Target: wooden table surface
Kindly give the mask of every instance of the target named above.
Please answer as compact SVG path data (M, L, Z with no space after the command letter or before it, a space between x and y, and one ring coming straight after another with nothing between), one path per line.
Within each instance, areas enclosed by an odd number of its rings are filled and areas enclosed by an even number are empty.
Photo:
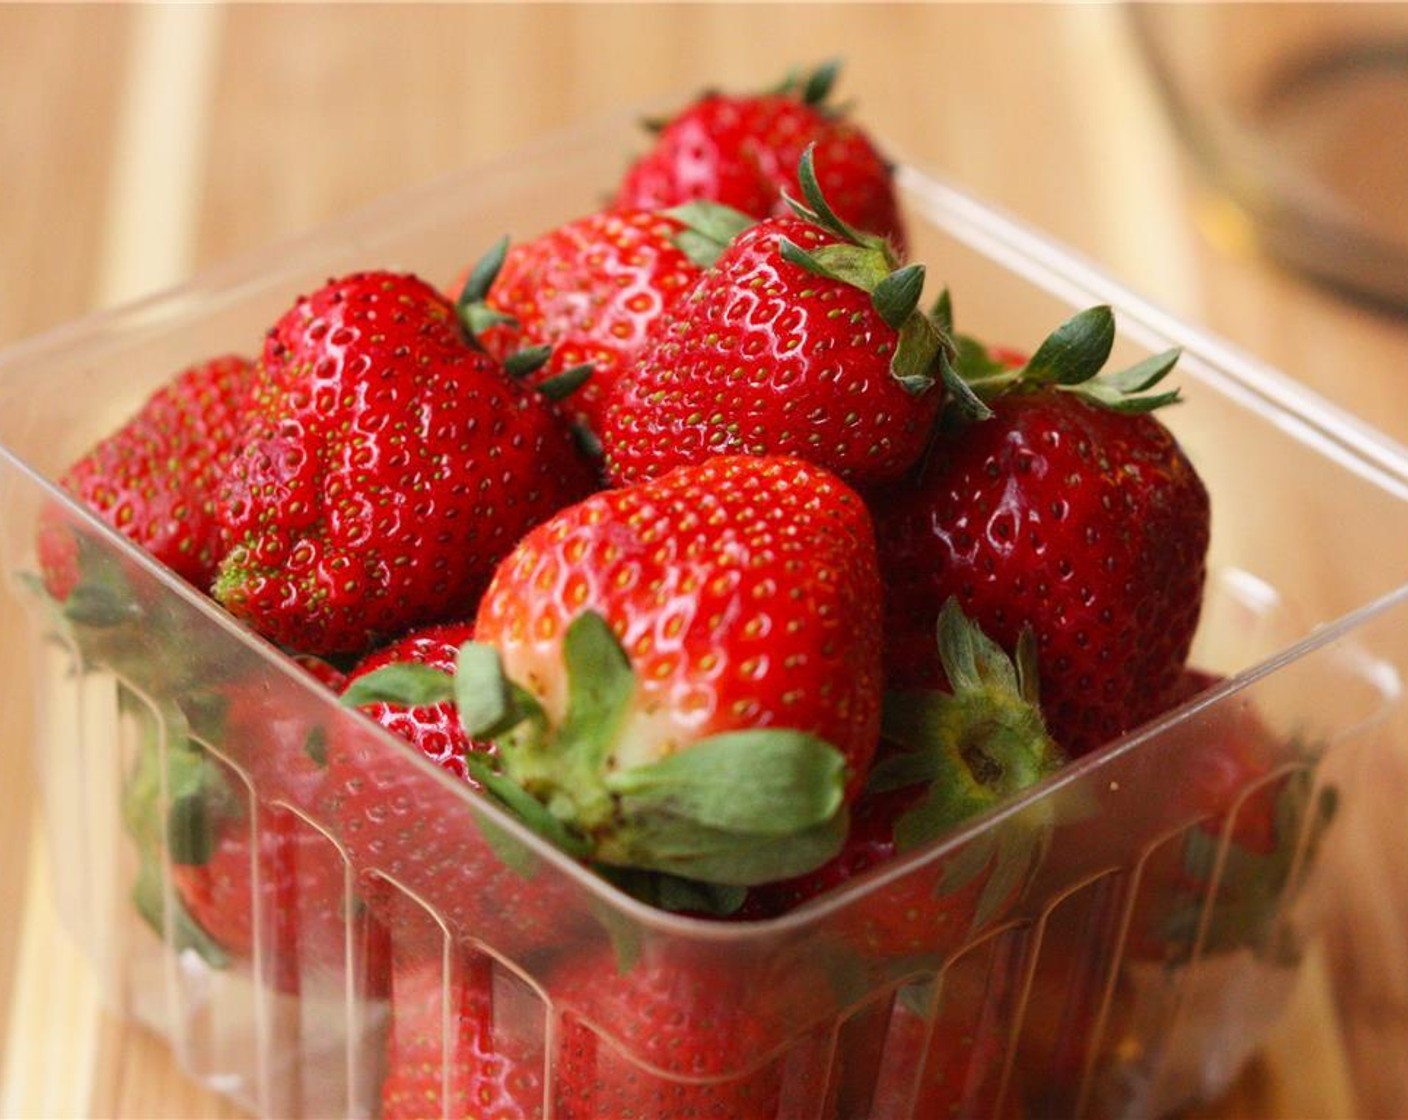
M1279 270L1252 250L1242 225L1201 191L1159 110L1119 7L1051 5L532 5L448 6L0 6L0 346L184 278L195 269L306 229L393 190L505 151L585 117L708 84L752 88L795 63L845 56L842 92L900 154L948 177L1061 239L1147 296L1284 370L1400 440L1408 440L1408 411L1403 402L1408 321L1355 306ZM231 1107L183 1079L155 1039L99 1012L85 970L49 908L45 848L35 828L36 787L22 652L5 643L0 673L7 682L0 714L0 1047L0 1113L7 1116L224 1117ZM1330 1115L1350 1108L1333 1068L1308 1072L1294 1024L1218 1115ZM13 630L9 602L0 605L0 636Z

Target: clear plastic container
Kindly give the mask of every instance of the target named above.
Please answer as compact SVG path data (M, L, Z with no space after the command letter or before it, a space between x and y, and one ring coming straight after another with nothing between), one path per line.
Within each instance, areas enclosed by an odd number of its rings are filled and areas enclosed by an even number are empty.
M1399 698L1408 649L1408 453L1281 377L1152 308L1048 240L906 165L900 175L915 254L951 292L962 330L1029 347L1076 307L1113 304L1125 360L1179 343L1185 401L1166 416L1207 481L1215 502L1210 593L1193 660L1223 682L953 835L777 920L726 924L651 910L581 869L336 700L281 655L65 499L51 479L173 372L201 356L255 350L264 329L301 291L358 266L401 267L443 283L505 231L524 237L588 210L609 188L636 135L623 117L387 201L355 218L147 301L37 339L0 358L0 543L10 587L28 607L22 641L36 659L35 731L61 913L92 956L112 1006L161 1032L189 1073L266 1116L377 1114L389 1046L412 1047L436 1083L420 1115L462 1115L465 1095L492 1089L527 1116L646 1115L921 1118L943 1115L1164 1116L1223 1091L1277 1019L1309 953L1324 954L1343 1033L1360 1053L1401 1054L1408 1039L1408 880L1398 802L1408 766L1408 716ZM249 945L216 967L188 943L175 892L182 825L204 811L243 823ZM43 519L76 528L108 591L60 611L39 588L35 532ZM869 921L919 900L951 916L926 952L891 957L863 934ZM309 770L310 755L379 786L385 812L375 825L340 817ZM1380 1062L1357 1079L1366 1112L1408 1105L1400 1064ZM177 763L193 758L220 771L220 805L192 803Z

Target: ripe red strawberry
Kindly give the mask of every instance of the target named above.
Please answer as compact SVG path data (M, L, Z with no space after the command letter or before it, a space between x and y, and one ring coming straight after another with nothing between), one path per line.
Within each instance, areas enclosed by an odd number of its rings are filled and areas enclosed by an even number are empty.
M953 692L889 696L886 723L891 742L871 773L869 786L855 804L846 841L836 857L806 875L753 888L742 909L745 917L769 917L786 912L932 840L1051 774L1064 761L1044 728L1034 697L1035 671L1028 638L1016 663L965 619L951 599L939 618L940 657ZM872 958L943 957L1017 901L1036 866L1042 837L1014 819L991 838L973 840L954 860L910 871L840 910L833 921L852 948Z
M214 498L219 482L233 458L249 405L254 381L254 365L240 356L217 357L187 368L149 397L136 414L67 469L59 483L108 523L196 587L208 591L228 541L215 513ZM51 522L41 527L40 559L49 593L63 601L78 581L76 545L68 531Z
M800 171L807 206L795 204L793 214L767 219L733 239L672 315L664 319L633 372L620 381L600 431L609 475L616 484L638 481L715 454L786 454L808 458L862 489L898 477L914 464L927 442L941 399L949 347L938 327L916 307L924 282L923 265L900 266L884 244L841 223L819 191L808 151Z
M477 1120L532 1120L543 1115L543 1076L538 1044L543 1025L540 1019L496 1011L495 970L490 958L469 952L450 955L448 974L440 958L397 960L392 974L390 1026L387 1041L387 1066L381 1089L381 1120L422 1120L426 1117L473 1118Z
M1102 843L1100 830L1121 826L1159 837L1160 842L1140 852L1139 888L1125 934L1124 953L1131 960L1182 964L1199 945L1203 954L1266 948L1284 911L1284 896L1298 861L1303 860L1334 813L1334 794L1315 793L1310 766L1298 743L1278 736L1258 711L1251 691L1226 693L1201 710L1190 711L1162 733L1162 748L1177 765L1177 772L1166 784L1157 811L1127 802L1100 814L1091 843ZM1190 668L1182 676L1170 704L1182 704L1225 682L1217 675ZM1112 835L1103 843L1116 851L1122 838Z
M358 880L358 890L374 914L396 934L399 953L408 958L417 954L439 959L446 940L483 942L515 960L572 942L591 915L581 889L524 844L466 805L465 793L418 770L397 746L344 730L333 736L328 748L328 775L323 811L333 822Z
M1120 374L1095 378L1113 344L1114 320L1106 307L1074 317L1050 336L1025 367L995 369L970 385L990 406L992 415L944 431L916 476L872 502L887 594L886 662L891 687L929 686L943 680L930 635L940 606L951 595L986 633L1008 648L1023 625L1033 627L1041 657L1041 706L1052 734L1070 756L1089 751L1161 711L1183 668L1201 608L1209 530L1209 500L1202 482L1172 434L1149 411L1177 394L1140 396L1171 369L1177 352L1156 356Z
M882 1118L925 1120L944 1118L983 1118L987 1120L1015 1120L1024 1114L1013 1093L1002 1093L1002 1075L1010 1044L1010 1013L1015 1001L1002 998L1014 985L1002 975L974 975L972 970L959 966L947 973L942 981L903 989L894 1002L884 1033L878 1082L861 1107L845 1114Z
M801 460L723 456L640 485L599 493L531 531L498 569L475 621L479 643L460 656L460 712L472 732L493 734L499 744L502 779L543 803L532 823L576 854L610 865L664 872L706 882L739 885L801 872L834 853L844 826L843 802L860 790L877 739L880 705L878 587L868 515L856 494L832 475Z
M475 637L472 620L437 625L417 630L364 657L347 676L346 687L352 690L344 700L358 707L372 719L419 749L426 757L478 788L465 763L465 754L471 750L492 751L492 744L473 744L464 730L452 700L443 700L432 703L405 703L390 699L385 682L378 690L379 698L360 703L358 682L389 666L420 665L452 675L460 646Z
M624 969L611 953L578 953L564 959L546 980L550 996L560 1011L554 1038L553 1115L564 1120L595 1120L602 1117L650 1117L654 1120L713 1118L717 1120L771 1120L794 1113L778 1054L786 1042L805 1035L806 1027L830 1011L827 981L800 966L770 973L765 983L742 968L680 955L645 956ZM810 1082L800 1091L811 1104L822 1087Z
M334 822L359 882L359 889L376 915L398 935L398 957L405 962L417 955L439 961L445 928L454 939L477 938L515 956L569 940L584 909L553 869L543 867L527 848L506 836L492 836L467 809L461 792L427 778L399 752L350 728L339 728L329 744L323 810ZM357 708L473 789L481 789L473 755L493 755L493 743L473 741L465 732L452 697L459 648L474 636L473 623L461 622L429 627L412 633L364 658L350 673L342 703ZM439 920L431 920L420 904L430 907Z
M495 563L527 528L593 488L591 471L554 408L536 394L508 379L498 364L461 338L452 305L423 281L408 275L369 271L336 280L297 301L268 334L251 422L220 492L219 514L234 542L220 569L214 594L226 607L276 643L319 654L359 652L394 634L470 609Z
M687 228L680 219L651 210L624 209L593 213L509 248L486 292L478 270L469 271L455 290L470 328L488 352L503 362L525 346L552 346L552 356L526 379L534 385L582 366L591 366L591 376L563 404L563 410L595 433L612 387L644 347L654 325L693 284L702 270L676 241ZM510 316L511 324L495 320L495 316Z
M148 893L159 861L151 828L160 828L176 892L173 937L178 947L193 946L214 967L261 968L260 980L293 995L313 987L335 988L345 982L348 936L358 945L358 984L372 997L385 993L387 959L384 930L371 921L358 898L347 898L346 864L337 846L284 804L312 812L320 801L325 775L305 725L279 709L264 680L252 686L231 685L203 721L199 733L240 761L253 785L195 739L167 743L164 755L155 741L145 749L123 799L129 828L144 859L137 892L137 906L159 931L167 927L165 901ZM332 667L304 658L301 663L316 679L335 683L339 675ZM159 811L163 791L170 804L164 818Z
M1195 726L1174 733L1190 740L1177 788L1191 815L1203 817L1209 830L1221 833L1229 815L1235 813L1229 834L1232 842L1252 853L1266 855L1275 852L1285 838L1279 837L1274 798L1254 795L1253 789L1267 784L1275 769L1293 757L1293 752L1280 743L1246 697L1237 697L1221 703L1209 716L1197 720ZM1175 707L1226 681L1222 676L1191 667L1183 671L1165 707Z
M256 823L239 813L210 823L218 830L208 854L178 853L173 856L172 877L185 912L232 961L248 966L254 962L256 939L262 935L265 975L277 990L295 994L317 984L317 976L330 986L339 981L344 970L347 930L345 903L346 867L332 842L285 809L261 806ZM363 984L370 995L385 994L384 930L372 933ZM354 899L351 914L354 923L367 922ZM178 857L200 860L193 863L180 863Z
M759 219L786 214L782 193L798 194L797 161L810 143L817 146L818 177L839 215L856 227L888 238L902 252L904 232L890 167L865 132L827 102L839 68L832 62L803 77L790 77L779 89L757 94L706 93L661 126L652 147L631 166L617 192L616 205L654 210L697 200L720 202Z

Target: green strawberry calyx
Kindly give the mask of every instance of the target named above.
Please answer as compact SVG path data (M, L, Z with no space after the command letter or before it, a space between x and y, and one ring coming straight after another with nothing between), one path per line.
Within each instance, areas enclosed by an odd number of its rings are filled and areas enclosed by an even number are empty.
M482 351L481 334L494 327L501 326L517 329L520 324L514 317L491 306L488 297L506 259L510 244L509 236L503 236L471 267L455 303L455 313L465 340L474 348ZM555 402L565 399L589 379L594 369L589 363L559 371L533 385L537 392ZM549 345L531 345L508 355L503 362L504 372L514 380L521 380L541 369L551 359L553 348Z
M692 262L702 268L711 267L730 243L743 232L757 224L757 219L725 204L700 198L666 209L662 214L680 224L682 228L670 239Z
M768 92L777 95L795 96L805 104L829 114L839 112L827 104L842 67L842 59L834 58L823 61L809 70L801 71L794 69L789 71L781 83Z
M1050 775L1065 761L1061 751L1048 733L1039 707L1034 635L1024 628L1013 658L964 615L955 598L948 599L937 621L938 652L952 691L893 692L886 696L882 733L902 751L876 764L868 779L868 789L877 792L926 782L929 794L896 823L895 838L900 851L912 849Z
M466 338L477 347L481 334L495 326L518 327L518 322L514 317L492 307L488 302L488 295L506 259L511 239L505 234L472 266L455 303L456 314Z
M808 70L790 69L781 81L762 92L762 96L795 98L825 118L832 119L844 116L848 107L832 104L829 100L842 66L842 59L827 59ZM647 132L658 135L679 117L645 117L640 123ZM722 95L717 88L705 88L697 94L691 106Z
M124 827L137 849L137 871L131 889L131 901L139 916L176 950L193 949L211 968L224 969L230 965L229 953L199 925L169 884L166 865L202 866L214 856L218 822L234 811L226 785L215 763L184 733L185 722L179 710L172 707L164 713L168 726L177 733L163 740L149 719L137 759L122 788L121 810Z
M404 686L427 703L452 698L470 739L497 743L497 758L475 753L469 760L472 774L504 808L572 856L610 868L656 872L693 882L730 887L747 886L806 872L838 852L847 824L844 796L846 764L839 750L816 736L796 729L770 728L722 732L647 763L621 767L615 764L615 748L635 698L636 681L627 656L606 620L590 610L575 618L564 635L563 661L568 693L565 716L555 726L535 697L506 677L498 650L489 644L469 642L460 648L454 675L412 665L391 665L360 678L343 698L350 705L391 698Z
M918 848L1056 772L1066 759L1047 731L1040 709L1034 633L1024 627L1012 658L965 616L955 597L947 600L936 623L939 654L951 691L892 693L886 697L882 733L901 751L875 764L866 787L875 792L923 784L928 787L921 799L895 822L894 837L898 852ZM1048 828L1043 807L1028 807L998 830L990 829L968 841L946 867L938 888L943 895L963 890L980 875L988 876L971 919L974 931L1002 909L1027 881L1045 850Z
M824 197L815 170L815 144L809 145L799 161L798 176L803 196L802 201L783 195L794 214L838 238L835 242L807 251L785 237L779 241L781 257L817 276L853 286L870 295L874 311L898 335L890 359L890 373L911 395L923 395L939 380L949 381L944 367L950 365L954 354L953 345L937 321L919 309L926 273L923 263L900 264L885 238L858 230L841 220Z
M929 391L937 380L963 388L951 365L956 350L937 319L919 309L926 273L924 264L901 264L884 237L859 231L839 218L825 198L815 173L814 144L807 147L799 162L798 174L804 200L783 196L795 215L835 237L836 241L807 251L785 236L779 239L778 250L783 259L823 279L852 286L868 294L875 312L897 336L890 352L890 372L905 390L916 397ZM756 219L718 203L696 200L663 212L684 226L673 241L694 263L705 269L714 265L725 248L744 231L760 224Z
M950 396L960 414L969 419L986 419L991 401L1006 395L1048 389L1070 393L1100 407L1123 413L1146 413L1177 402L1181 398L1178 389L1153 392L1173 369L1182 353L1177 347L1162 351L1115 373L1104 372L1117 334L1113 312L1107 304L1090 307L1068 318L1047 336L1027 361L1015 364L999 359L977 340L954 332L951 299L946 288L929 314L942 330L955 340L957 356L953 366L964 388Z

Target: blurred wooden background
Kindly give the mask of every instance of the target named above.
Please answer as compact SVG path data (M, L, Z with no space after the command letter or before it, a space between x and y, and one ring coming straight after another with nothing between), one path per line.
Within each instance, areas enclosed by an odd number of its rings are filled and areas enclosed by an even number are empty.
M795 65L841 54L847 60L841 91L897 154L950 178L1074 247L1144 294L1278 366L1403 441L1408 435L1401 385L1408 323L1330 296L1258 258L1236 216L1210 199L1192 177L1155 100L1117 5L488 4L464 6L0 5L0 347L90 311L179 281L200 267L286 237L396 189L510 150L580 119L708 85L752 89ZM82 968L49 910L44 847L35 830L36 783L24 689L26 656L6 644L0 669L7 684L0 713L0 1008L0 1115L154 1117L230 1115L229 1106L181 1078L155 1040L98 1012ZM1333 1071L1318 1080L1298 1070L1294 1040L1284 1056L1258 1068L1219 1115L1327 1115L1345 1104Z

